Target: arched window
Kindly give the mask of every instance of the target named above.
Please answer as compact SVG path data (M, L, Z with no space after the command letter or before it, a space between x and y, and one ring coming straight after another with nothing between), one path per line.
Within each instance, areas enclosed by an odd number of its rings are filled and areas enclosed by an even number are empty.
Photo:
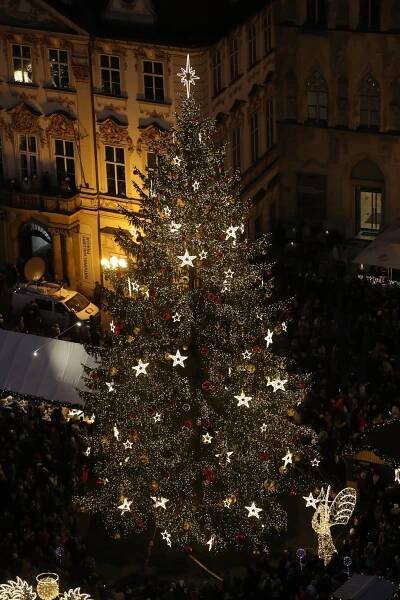
M378 233L382 226L382 210L384 186L384 177L379 167L374 162L367 160L363 160L356 164L352 170L351 175L355 188L355 195L356 233L360 236L370 236Z
M360 88L360 127L376 129L379 129L380 125L380 90L378 82L374 79L372 75L368 75L362 82Z
M316 71L306 83L307 93L308 119L315 122L327 122L328 114L328 88L325 80L319 71Z

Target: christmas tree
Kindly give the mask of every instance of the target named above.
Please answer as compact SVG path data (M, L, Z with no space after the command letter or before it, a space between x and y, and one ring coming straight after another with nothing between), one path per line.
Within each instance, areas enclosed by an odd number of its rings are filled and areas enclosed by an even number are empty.
M285 528L286 516L278 497L284 493L295 493L312 481L318 463L314 433L290 417L305 394L304 381L297 375L288 373L285 359L272 353L275 336L285 335L286 325L278 320L284 305L272 303L271 267L266 264L267 241L249 242L244 233L249 208L239 197L239 176L224 169L225 148L217 146L214 122L200 117L200 110L189 90L195 76L189 62L181 75L188 89L174 128L160 137L154 150L157 154L156 168L140 174L142 183L136 186L142 200L140 212L123 211L136 235L121 230L117 239L126 256L126 268L108 271L112 289L108 290L106 304L111 313L112 346L98 349L99 368L89 374L93 392L83 394L87 410L95 414L94 432L89 450L95 458L96 489L84 499L87 507L102 514L107 525L118 532L140 531L155 526L165 543L183 545L196 541L216 550L228 544L258 544L269 531Z

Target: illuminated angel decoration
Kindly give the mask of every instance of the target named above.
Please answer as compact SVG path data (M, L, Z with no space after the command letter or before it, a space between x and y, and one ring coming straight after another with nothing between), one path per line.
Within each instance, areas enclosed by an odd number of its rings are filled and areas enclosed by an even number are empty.
M329 501L330 491L330 486L328 486L326 494L323 487L316 501L317 507L312 519L312 526L318 537L318 555L323 560L325 565L329 564L333 555L336 551L331 534L331 527L335 525L346 525L352 515L356 502L356 489L348 487L342 490L337 494L333 501Z
M3 584L0 584L0 600L35 600L37 596L32 587L27 582L23 580L18 576L15 581L10 580Z

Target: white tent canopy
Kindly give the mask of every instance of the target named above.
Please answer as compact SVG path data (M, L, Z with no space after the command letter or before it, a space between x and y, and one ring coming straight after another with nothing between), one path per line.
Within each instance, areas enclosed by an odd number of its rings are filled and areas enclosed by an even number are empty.
M64 404L82 404L78 390L86 389L83 379L83 365L95 367L95 359L88 354L81 344L3 330L0 330L0 389L12 393L31 396L50 401L55 401Z
M400 269L400 219L398 219L381 233L365 248L354 258L353 262L360 264L381 267L389 269Z

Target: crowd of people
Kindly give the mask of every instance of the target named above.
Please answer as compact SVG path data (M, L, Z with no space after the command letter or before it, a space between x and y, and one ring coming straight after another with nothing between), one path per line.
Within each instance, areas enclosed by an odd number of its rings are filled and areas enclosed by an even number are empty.
M88 426L84 421L69 419L67 410L33 402L14 402L8 399L0 403L0 490L0 581L20 575L29 579L40 570L56 570L66 583L76 586L102 600L162 600L183 598L202 600L224 599L325 600L349 577L343 556L351 557L350 572L374 574L399 582L400 564L400 486L393 481L393 471L389 466L363 465L354 473L359 495L356 513L338 544L339 551L327 568L309 549L301 566L294 547L278 556L260 550L244 574L226 568L222 584L211 580L203 584L180 580L171 582L142 572L121 581L105 581L100 568L88 551L72 498L88 484L88 465L83 450L82 434ZM300 414L302 421L310 424L318 431L322 458L321 473L333 473L342 484L345 480L343 452L351 445L356 446L370 426L400 416L400 341L400 287L376 285L348 270L325 240L287 246L276 278L280 293L293 297L284 316L288 326L288 332L278 343L289 357L294 368L311 374L309 390Z

